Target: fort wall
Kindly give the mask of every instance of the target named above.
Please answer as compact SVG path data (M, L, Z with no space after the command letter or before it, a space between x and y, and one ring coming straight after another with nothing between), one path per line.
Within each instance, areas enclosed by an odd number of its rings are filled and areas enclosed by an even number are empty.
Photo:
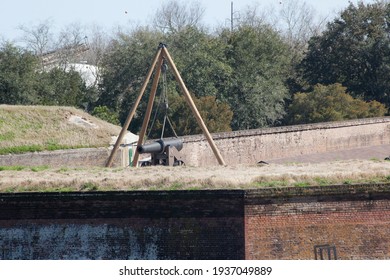
M317 250L321 258L354 259L390 259L390 196L389 185L362 185L301 188L277 188L257 190L173 191L70 193L38 193L0 194L0 259L310 259L315 259Z
M266 161L303 155L314 154L381 145L390 144L390 117L364 119L345 121L269 128L219 133L213 134L213 138L227 165L246 164L254 164L260 161ZM0 165L16 165L29 166L48 165L54 167L62 166L73 167L104 166L110 153L109 148L101 148L97 149L83 149L48 152L30 153L19 155L0 155ZM182 137L184 144L181 154L187 166L206 166L219 165L206 139L202 134ZM114 159L114 166L128 166L130 162L128 147L122 147Z
M314 154L359 148L388 144L390 144L390 117L376 118L324 123L269 128L252 130L238 131L217 134L213 134L213 138L223 157L227 165L244 164L254 164L260 161L268 161L273 159L286 158L303 155ZM195 136L189 136L184 138L185 143L182 152L185 155L186 165L202 166L215 165L218 164L206 140L202 134Z

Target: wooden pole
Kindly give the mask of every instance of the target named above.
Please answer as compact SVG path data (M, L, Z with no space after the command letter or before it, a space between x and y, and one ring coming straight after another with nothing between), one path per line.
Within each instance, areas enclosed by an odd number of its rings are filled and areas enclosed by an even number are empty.
M163 56L167 59L169 63L172 68L174 75L182 90L184 94L185 98L191 109L198 123L198 124L201 128L214 154L220 165L226 165L218 149L215 144L213 139L206 126L187 88L181 77L179 72L176 67L168 51L164 46L162 49L162 56Z
M137 147L143 144L143 143L147 128L150 118L157 89L160 77L161 69L163 63L163 59L161 55L160 56L158 63L157 68L153 82L149 99L146 112L141 129L138 140ZM139 156L138 148L135 152L133 160L133 167L137 167Z
M106 166L107 167L111 167L114 157L118 149L129 126L138 106L146 88L149 82L151 76L156 65L158 60L160 57L162 51L162 47L159 47L156 54L152 64L150 68L144 81L144 83L136 100L124 124L111 153L107 161Z

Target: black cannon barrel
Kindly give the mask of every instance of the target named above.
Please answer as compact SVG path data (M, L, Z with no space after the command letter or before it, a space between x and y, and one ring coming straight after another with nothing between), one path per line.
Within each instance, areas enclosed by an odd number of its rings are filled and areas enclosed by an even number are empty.
M161 139L153 143L139 146L138 145L137 149L140 154L145 153L163 153L166 147L169 146L173 146L179 151L182 149L183 145L183 141L179 139L171 139L165 140Z

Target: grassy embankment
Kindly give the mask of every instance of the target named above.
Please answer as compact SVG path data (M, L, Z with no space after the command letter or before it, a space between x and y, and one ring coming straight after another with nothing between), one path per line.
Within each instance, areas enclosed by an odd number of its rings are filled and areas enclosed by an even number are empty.
M108 146L112 135L118 135L120 128L93 117L83 111L68 107L38 106L18 106L0 105L0 154L21 153L51 150L91 147L97 147ZM73 115L86 122L75 123L70 121Z

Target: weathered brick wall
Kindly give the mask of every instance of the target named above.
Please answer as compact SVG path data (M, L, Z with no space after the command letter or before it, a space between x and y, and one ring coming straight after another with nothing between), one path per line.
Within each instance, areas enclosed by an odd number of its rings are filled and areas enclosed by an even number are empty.
M294 189L287 189L276 195L268 195L252 193L247 196L245 221L246 237L246 259L314 259L314 246L327 244L336 247L337 259L390 259L390 192L387 186L366 188L337 186L332 188L312 188L311 194L299 193Z
M386 185L317 187L309 188L279 188L258 190L214 191L139 192L11 194L0 194L0 259L273 259L314 259L314 246L328 244L335 247L338 259L390 259L390 184Z
M213 137L227 165L242 164L254 164L262 160L265 161L273 159L290 157L307 154L312 154L387 144L390 144L390 117L385 117L381 118L377 118L325 123L281 127L251 130L214 134ZM185 143L182 152L185 157L186 165L201 166L217 165L218 164L212 151L203 135L184 137Z
M30 194L0 195L0 259L6 259L240 259L244 259L243 197L242 192L216 191L218 192L143 192L52 194Z

